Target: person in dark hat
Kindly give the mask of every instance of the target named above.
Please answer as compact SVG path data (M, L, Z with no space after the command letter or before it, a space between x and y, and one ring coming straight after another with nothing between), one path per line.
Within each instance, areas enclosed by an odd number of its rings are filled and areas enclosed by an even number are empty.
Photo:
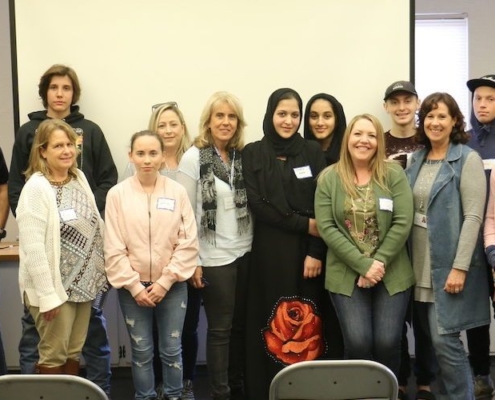
M420 106L420 101L414 85L411 81L395 81L385 91L383 107L390 117L391 127L385 134L385 149L387 158L397 160L405 170L413 152L424 147L415 140L416 129L416 114ZM411 371L411 362L409 354L407 334L407 323L411 324L414 330L415 353L414 372L416 379L417 392L416 399L432 398L430 384L435 378L436 363L430 335L419 323L414 323L413 309L410 307L404 323L401 347L401 364L398 377L399 389L399 400L408 399L407 392L407 384Z
M385 132L386 148L386 154L387 158L395 159L400 162L404 169L406 168L408 155L412 154L416 149L422 147L413 139L416 132L416 124L415 117L420 105L418 95L414 86L410 81L398 81L393 83L386 89L384 97L384 108L391 118L391 129Z
M495 75L491 74L467 81L467 85L472 93L472 108L470 120L472 129L468 132L471 136L467 145L476 150L482 156L488 185L491 172L495 163ZM492 395L495 385L490 377L490 338L489 325L486 325L467 330L467 338L469 353L469 358L475 379L474 393L476 398ZM495 261L487 271L487 281L490 291L490 298L493 299L494 285L491 269L495 267ZM490 245L494 246L495 242L491 243L485 236L485 245L489 254Z

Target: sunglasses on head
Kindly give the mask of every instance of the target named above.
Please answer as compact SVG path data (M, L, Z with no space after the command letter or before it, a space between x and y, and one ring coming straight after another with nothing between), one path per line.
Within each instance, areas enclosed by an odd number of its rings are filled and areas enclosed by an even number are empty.
M173 101L169 102L159 103L152 106L152 111L154 111L159 108L163 106L169 107L173 107L178 108L178 106L177 102Z

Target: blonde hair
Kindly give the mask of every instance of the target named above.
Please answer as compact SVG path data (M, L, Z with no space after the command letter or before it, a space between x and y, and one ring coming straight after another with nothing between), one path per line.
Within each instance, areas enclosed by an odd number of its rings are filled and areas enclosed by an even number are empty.
M168 110L173 111L179 118L181 124L184 129L184 134L183 134L176 152L174 153L178 163L182 157L182 156L191 145L191 137L187 128L186 121L182 112L177 105L177 103L163 103L163 104L154 109L151 115L150 120L148 124L148 130L154 132L158 132L158 122L163 113Z
M386 181L387 174L384 131L380 121L374 116L370 114L361 114L354 117L350 122L345 130L340 155L340 159L334 166L338 175L347 194L352 197L358 196L355 184L356 172L348 147L350 136L356 122L363 119L371 122L375 129L377 134L377 150L369 162L369 169L371 172L371 180L383 189L389 191Z
M233 149L240 150L244 147L244 129L246 125L246 122L244 118L242 106L239 100L233 95L227 92L221 91L213 94L208 100L202 112L200 119L199 134L194 141L194 145L199 148L203 148L211 146L214 143L209 125L214 109L217 105L222 103L230 106L236 115L238 121L236 131L227 145L227 150Z
M29 158L28 167L24 173L27 181L35 172L41 172L45 177L49 176L51 172L46 160L41 155L41 150L46 149L52 134L56 130L60 130L64 131L76 150L76 157L72 166L70 167L68 172L70 176L77 178L77 156L79 152L76 145L77 137L78 137L70 125L63 121L58 119L49 119L42 121L36 130Z

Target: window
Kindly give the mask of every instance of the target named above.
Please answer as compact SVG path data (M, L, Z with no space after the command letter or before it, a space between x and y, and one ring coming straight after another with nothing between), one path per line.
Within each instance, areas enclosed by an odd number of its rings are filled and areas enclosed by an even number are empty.
M458 103L465 117L465 122L469 123L471 96L466 84L468 77L468 28L466 15L441 15L417 14L415 24L415 85L421 100L433 92L447 92L453 96Z

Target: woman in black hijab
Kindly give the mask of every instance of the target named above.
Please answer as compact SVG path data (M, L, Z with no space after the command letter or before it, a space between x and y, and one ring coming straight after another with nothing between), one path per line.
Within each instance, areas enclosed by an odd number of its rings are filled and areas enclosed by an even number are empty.
M316 140L320 145L324 151L327 165L333 164L339 160L342 140L346 126L346 119L343 107L339 101L334 96L324 93L319 93L310 98L306 106L304 117L304 138L308 140Z
M313 140L319 143L324 152L327 166L335 163L339 160L342 141L346 127L346 118L342 104L333 96L325 93L320 93L311 97L306 105L304 117L304 138L308 140ZM325 335L327 343L327 351L326 358L335 359L344 359L344 343L339 321L331 300L321 302L321 311L323 315ZM324 283L325 268L323 268L321 279ZM327 300L327 293L321 294Z
M323 323L318 302L324 285L320 278L325 250L325 246L318 234L314 217L314 197L317 176L326 166L324 155L318 142L304 140L298 132L302 117L302 99L293 89L283 88L275 91L269 98L263 124L264 138L246 146L243 152L243 170L249 205L255 218L252 258L250 269L247 320L247 350L246 389L247 399L267 400L270 382L276 373L285 366L301 361L319 358L326 352L326 346L323 333Z

